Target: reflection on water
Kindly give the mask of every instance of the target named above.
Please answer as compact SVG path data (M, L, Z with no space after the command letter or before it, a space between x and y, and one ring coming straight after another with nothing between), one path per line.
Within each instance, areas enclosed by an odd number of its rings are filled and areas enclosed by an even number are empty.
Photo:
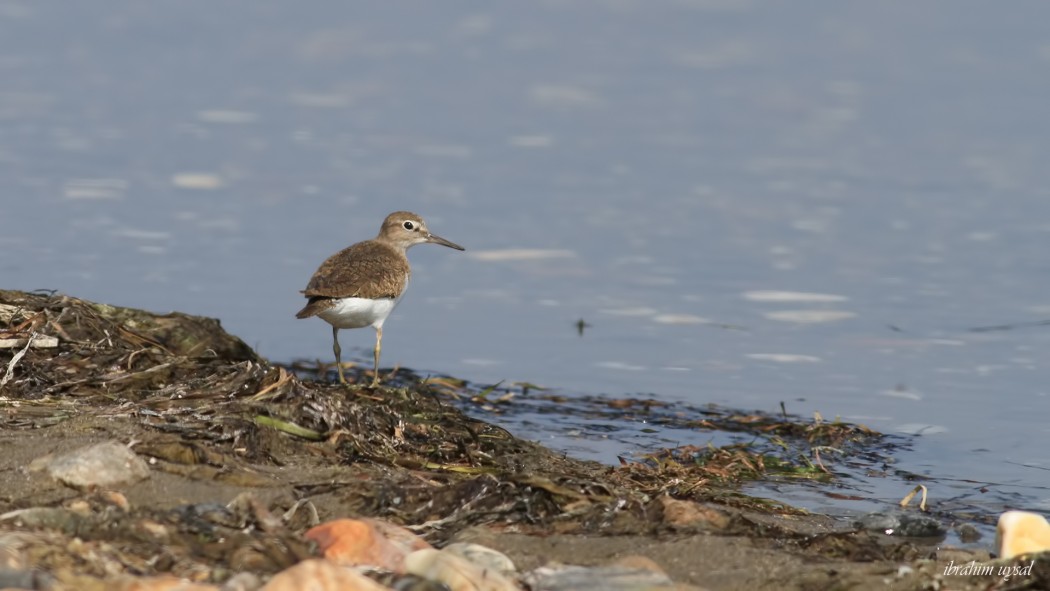
M1050 42L1042 29L1050 7L1039 4L1002 11L992 4L968 3L965 11L908 2L763 5L746 2L553 1L536 4L417 3L410 14L393 5L322 2L307 11L277 2L52 5L15 0L0 5L0 195L0 267L6 288L50 288L101 301L214 316L272 359L327 358L327 331L294 320L301 289L318 259L375 233L384 214L397 209L415 210L467 248L468 258L413 251L414 283L385 329L384 357L393 363L490 382L528 379L572 393L647 394L666 400L821 413L921 437L900 461L910 472L958 480L951 494L976 497L993 512L1007 504L1045 509L1046 363L1050 332L1038 324L1049 316L1045 255L1050 223L1045 105ZM975 332L967 329L1012 323L1017 330ZM347 337L365 357L370 336Z

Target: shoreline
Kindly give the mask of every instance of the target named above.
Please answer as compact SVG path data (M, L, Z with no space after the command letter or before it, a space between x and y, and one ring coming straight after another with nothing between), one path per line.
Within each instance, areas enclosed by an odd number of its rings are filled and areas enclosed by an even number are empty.
M409 527L436 547L467 540L506 553L522 571L552 562L600 566L632 554L653 560L675 583L713 589L921 589L937 583L953 589L993 589L1000 585L1050 581L1050 567L1037 560L1030 575L1006 581L985 575L951 574L944 567L990 561L986 551L944 549L857 529L839 521L739 494L737 475L719 480L717 470L737 469L755 457L721 448L724 464L699 464L686 455L613 466L578 460L516 437L501 427L467 416L448 402L452 386L419 379L406 369L379 390L303 381L282 366L268 363L214 320L177 313L163 315L83 301L69 296L0 291L0 337L11 341L0 353L4 453L0 467L11 476L0 506L0 535L18 535L25 572L46 573L54 588L108 589L116 578L169 575L221 584L240 571L266 577L317 553L301 536L316 521L365 516ZM125 444L150 467L143 479L121 485L74 488L60 482L42 467L55 456L108 440ZM202 507L226 507L238 498L253 508L247 523L207 523L215 531L231 528L221 543L200 534ZM859 437L864 434L828 422L820 437ZM257 523L263 514L289 516L266 530ZM148 523L164 524L165 537L150 537ZM259 546L283 548L258 558ZM813 425L798 425L804 435L813 436Z

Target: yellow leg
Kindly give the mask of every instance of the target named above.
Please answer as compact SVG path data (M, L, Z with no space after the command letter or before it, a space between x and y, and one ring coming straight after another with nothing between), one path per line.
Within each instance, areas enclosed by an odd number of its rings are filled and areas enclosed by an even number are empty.
M372 387L378 387L380 382L379 363L381 349L382 331L382 327L376 327L376 343L374 351L374 375L372 383Z
M333 350L335 355L338 375L340 383L345 384L347 383L343 373L343 369L341 361L341 348L338 341L338 328L333 326Z

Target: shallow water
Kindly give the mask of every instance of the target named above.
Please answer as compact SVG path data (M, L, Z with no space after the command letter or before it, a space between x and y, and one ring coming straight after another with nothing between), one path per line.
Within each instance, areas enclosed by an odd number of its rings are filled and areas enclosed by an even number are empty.
M212 315L271 359L330 358L330 331L321 321L296 321L301 289L323 258L352 242L372 236L386 212L406 208L425 215L433 231L468 248L466 253L425 245L412 250L413 286L384 329L384 361L485 382L528 380L571 394L643 395L698 405L708 403L838 417L889 432L921 435L897 467L937 479L934 499L966 499L994 513L1006 506L1050 510L1046 366L1050 326L976 332L972 328L1050 318L1045 253L1050 231L1050 137L1045 98L1050 90L1050 5L904 1L762 4L739 0L570 0L490 5L462 2L357 5L331 1L303 7L279 2L46 4L14 0L0 4L0 270L5 288L51 289L111 303ZM595 458L621 452L549 425L551 442ZM365 360L374 335L366 330L343 332L341 342ZM910 483L869 482L876 498L902 497Z

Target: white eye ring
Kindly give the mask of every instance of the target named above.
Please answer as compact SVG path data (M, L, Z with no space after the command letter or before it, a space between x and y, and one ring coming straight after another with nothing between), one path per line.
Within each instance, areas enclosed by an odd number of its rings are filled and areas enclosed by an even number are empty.
M407 220L402 223L403 227L407 230L414 230L415 226L412 221L407 221Z

